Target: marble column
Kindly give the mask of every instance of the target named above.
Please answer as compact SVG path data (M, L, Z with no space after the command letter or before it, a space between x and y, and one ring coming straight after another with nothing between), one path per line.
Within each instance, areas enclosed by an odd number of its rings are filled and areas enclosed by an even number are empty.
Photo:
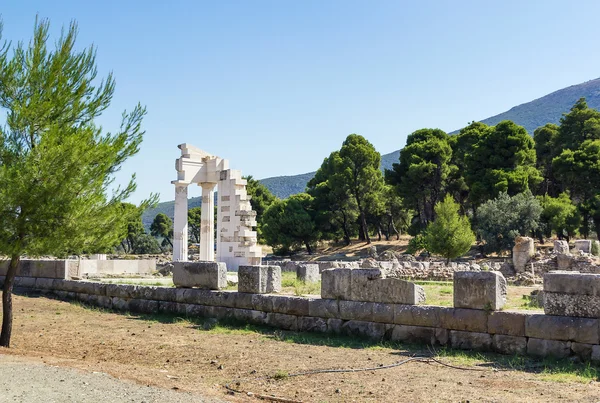
M200 261L214 261L215 257L214 220L214 188L216 187L216 183L205 182L200 184L202 188L201 220L200 237Z
M188 261L188 193L187 184L175 184L175 203L174 216L173 239L173 261Z

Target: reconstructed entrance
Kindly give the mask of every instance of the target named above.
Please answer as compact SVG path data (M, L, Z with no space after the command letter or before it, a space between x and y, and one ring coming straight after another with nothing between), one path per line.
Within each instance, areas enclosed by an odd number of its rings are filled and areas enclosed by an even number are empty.
M256 212L252 210L246 187L247 181L241 177L241 171L229 169L229 161L215 156L188 144L182 144L177 147L181 150L181 157L176 160L177 180L171 182L175 185L175 204L173 246L173 261L188 261L188 186L193 183L202 187L200 254L200 261L215 261L214 191L218 187L216 261L226 263L229 270L236 271L240 265L260 265L262 256L262 249L257 243L257 233L253 229L256 225Z

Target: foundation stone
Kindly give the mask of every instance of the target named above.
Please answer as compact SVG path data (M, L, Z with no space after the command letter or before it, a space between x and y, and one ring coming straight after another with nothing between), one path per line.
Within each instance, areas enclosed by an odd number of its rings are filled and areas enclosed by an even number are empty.
M456 272L454 275L454 307L461 308L496 310L500 310L506 301L507 289L507 283L502 273L489 271L477 272L466 272Z
M182 287L189 288L196 287L206 289L218 290L227 286L227 269L225 263L217 262L175 262L173 270L173 282L176 287Z

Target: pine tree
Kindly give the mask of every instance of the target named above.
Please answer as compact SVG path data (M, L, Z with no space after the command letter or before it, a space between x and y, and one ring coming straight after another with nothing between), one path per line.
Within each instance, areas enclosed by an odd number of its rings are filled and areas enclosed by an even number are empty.
M463 255L468 252L471 246L475 241L475 235L471 229L469 221L467 217L459 215L459 205L453 200L452 196L448 195L443 201L436 204L435 209L436 219L428 225L425 235L425 240L428 250L435 254L439 254L449 260Z

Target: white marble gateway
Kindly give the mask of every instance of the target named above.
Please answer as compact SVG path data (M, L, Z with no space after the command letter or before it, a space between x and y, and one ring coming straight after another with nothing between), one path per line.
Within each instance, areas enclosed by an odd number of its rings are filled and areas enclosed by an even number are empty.
M242 179L241 171L229 169L229 161L215 156L188 144L182 144L177 147L181 150L181 157L176 160L177 180L171 182L175 185L175 203L173 253L173 261L188 261L188 193L187 189L190 184L196 184L202 187L200 254L200 261L215 261L214 202L214 191L218 188L217 217L216 261L226 263L228 271L236 271L240 265L260 265L263 251L257 241L257 233L252 228L256 226L256 212L251 209L250 198L246 191L247 180Z

